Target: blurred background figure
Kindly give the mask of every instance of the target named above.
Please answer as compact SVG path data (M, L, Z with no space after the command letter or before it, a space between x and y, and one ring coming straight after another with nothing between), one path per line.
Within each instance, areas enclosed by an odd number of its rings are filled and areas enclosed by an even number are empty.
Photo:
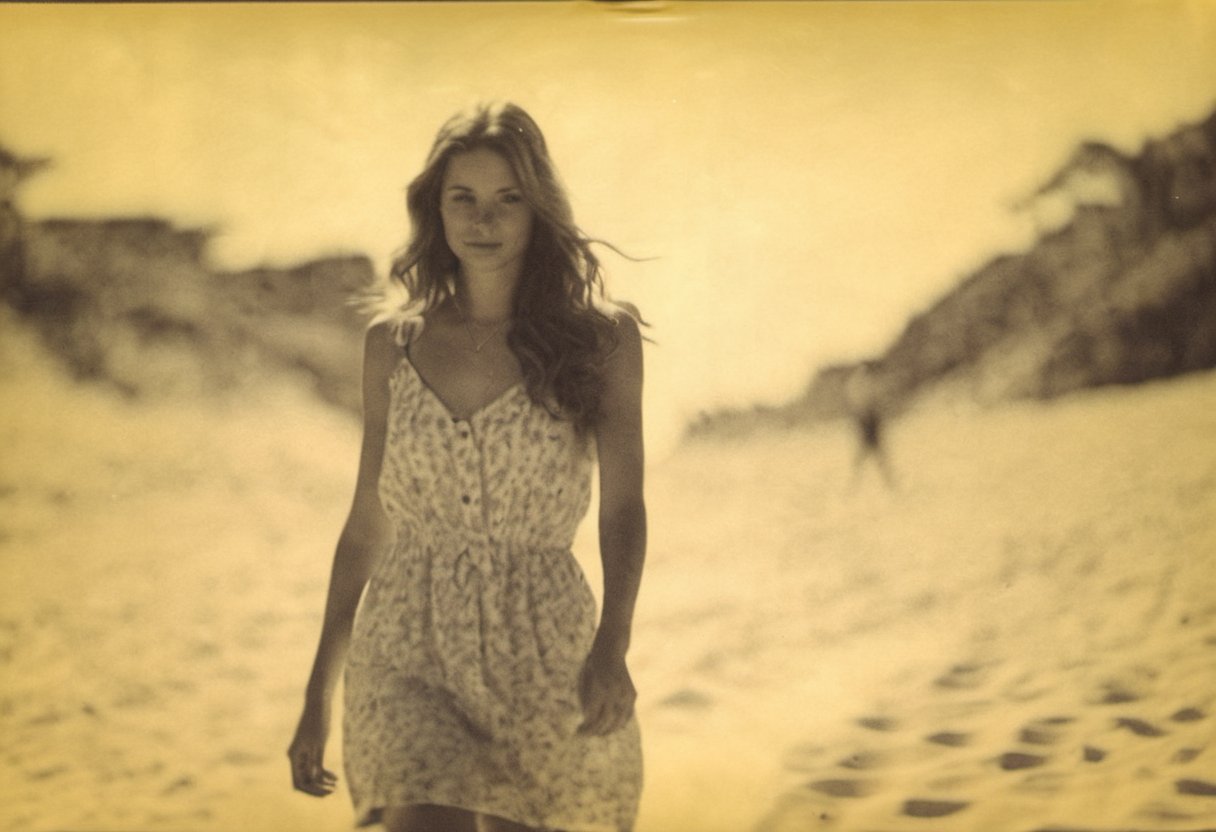
M22 241L22 220L16 206L16 197L19 186L34 173L49 165L49 160L44 158L32 159L19 158L0 145L0 288L16 278L23 270Z
M881 363L877 361L866 361L859 365L846 382L845 394L848 411L855 424L858 434L858 444L854 459L851 486L854 490L858 486L868 459L872 460L887 488L895 489L896 481L884 443L884 421L886 417L883 389Z

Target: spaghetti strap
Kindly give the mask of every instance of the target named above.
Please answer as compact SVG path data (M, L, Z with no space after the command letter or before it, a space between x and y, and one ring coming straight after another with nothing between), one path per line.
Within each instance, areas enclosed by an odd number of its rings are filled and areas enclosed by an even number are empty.
M392 329L396 343L407 353L410 345L421 333L425 325L425 320L421 314L402 314L394 315L392 319Z

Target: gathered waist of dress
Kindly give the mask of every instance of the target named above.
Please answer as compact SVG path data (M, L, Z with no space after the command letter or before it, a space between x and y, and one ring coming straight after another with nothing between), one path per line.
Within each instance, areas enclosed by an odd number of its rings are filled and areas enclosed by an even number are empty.
M432 580L451 581L464 588L474 576L497 583L505 577L523 568L527 574L574 571L582 575L569 541L512 538L508 540L488 538L466 533L427 533L417 528L400 531L391 551L377 570L383 576L390 576L410 567L410 563L425 562Z
M546 534L541 530L532 530L513 528L509 534L499 534L466 528L456 528L441 524L397 523L395 549L399 550L428 549L446 549L456 551L471 548L511 550L523 549L557 553L569 553L573 545L573 535Z

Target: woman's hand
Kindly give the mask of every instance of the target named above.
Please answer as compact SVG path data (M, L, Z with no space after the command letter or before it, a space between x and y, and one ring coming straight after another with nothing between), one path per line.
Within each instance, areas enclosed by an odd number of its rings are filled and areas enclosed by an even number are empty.
M578 729L580 735L601 736L617 731L625 725L633 714L636 692L622 652L603 648L597 643L592 649L585 661L580 677L579 690L584 718Z
M288 751L294 789L322 798L335 791L337 776L323 767L323 756L329 729L329 714L320 709L306 706Z

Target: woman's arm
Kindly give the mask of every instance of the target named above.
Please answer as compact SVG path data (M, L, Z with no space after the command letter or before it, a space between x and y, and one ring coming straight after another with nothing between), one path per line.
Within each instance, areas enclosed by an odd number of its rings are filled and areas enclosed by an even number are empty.
M644 452L642 421L642 391L643 377L642 340L635 318L623 312L618 315L619 343L606 363L601 418L595 429L600 471L599 534L604 583L601 617L593 646L584 667L580 688L585 717L579 731L596 736L621 728L632 714L636 694L625 661L631 638L633 617L645 558L647 523L643 492Z
M306 690L304 710L288 754L292 764L293 785L298 789L321 797L332 792L336 777L324 769L322 759L329 728L333 694L343 668L357 606L377 556L392 540L392 530L380 503L378 485L384 448L389 395L388 379L396 364L397 348L387 323L369 328L365 341L363 372L364 428L358 475L352 506L337 543L331 574L320 640Z

